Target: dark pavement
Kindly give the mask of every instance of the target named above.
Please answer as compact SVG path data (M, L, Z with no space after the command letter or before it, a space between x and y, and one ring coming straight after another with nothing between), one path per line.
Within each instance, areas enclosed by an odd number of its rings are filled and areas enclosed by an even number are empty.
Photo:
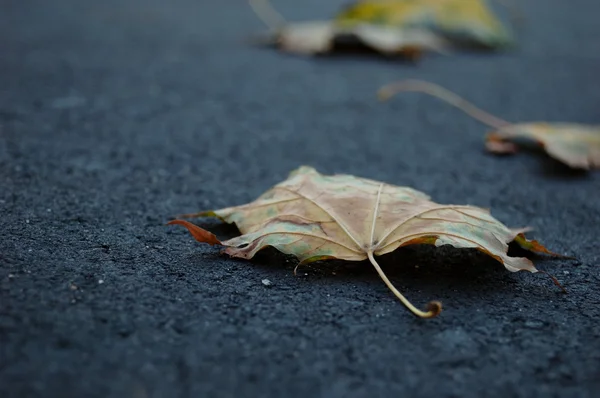
M359 55L309 59L246 45L245 38L263 28L244 1L126 0L4 0L0 9L0 396L5 397L497 397L591 397L600 390L600 172L576 173L537 152L524 152L512 157L492 157L483 151L484 126L433 98L407 93L386 104L376 102L375 91L382 83L416 77L439 83L501 117L517 122L538 120L600 123L600 2L593 0L528 0L519 5L525 19L519 48L506 54L467 53L447 57L430 55L416 65ZM569 292L566 296L542 274L511 273L483 254L449 248L407 247L381 259L396 286L418 306L436 298L445 304L441 316L432 320L415 319L391 294L368 263L326 263L304 267L293 277L294 259L268 250L249 262L229 259L210 246L197 244L184 229L164 225L173 215L245 203L286 177L289 171L305 163L325 173L348 173L423 190L440 203L470 204L489 208L505 225L535 227L533 236L554 251L578 257L574 260L533 257L538 267L555 275ZM277 8L290 19L322 18L334 12L342 2L273 0ZM223 237L235 235L236 230L209 220L202 223Z

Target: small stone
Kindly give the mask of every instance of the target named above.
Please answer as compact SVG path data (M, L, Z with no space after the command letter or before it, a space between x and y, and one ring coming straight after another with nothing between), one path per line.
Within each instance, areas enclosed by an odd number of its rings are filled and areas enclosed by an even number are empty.
M529 320L525 322L525 327L532 329L540 329L544 327L544 323L539 321Z
M56 98L51 101L50 106L55 109L66 109L78 107L85 105L86 99L82 97L74 95L69 96Z
M262 282L263 285L267 287L272 286L272 282L268 279L263 279Z
M99 279L98 282L98 284L103 284L104 282L104 280L103 279Z

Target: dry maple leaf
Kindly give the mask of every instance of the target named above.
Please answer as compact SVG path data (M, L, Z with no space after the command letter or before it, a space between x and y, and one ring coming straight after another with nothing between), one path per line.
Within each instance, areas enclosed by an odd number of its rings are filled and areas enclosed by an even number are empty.
M466 100L438 85L429 82L417 80L405 80L386 85L378 91L378 95L381 100L387 100L398 92L407 91L423 92L441 99L455 106L481 122L497 130L486 135L486 148L491 152L501 154L508 154L517 152L517 141L522 140L533 141L555 159L573 168L589 170L589 169L600 168L600 125L586 125L571 123L557 123L535 122L513 124L509 122L498 118L480 109Z
M312 167L303 166L291 173L288 179L278 184L249 204L217 210L188 215L181 217L214 216L228 223L235 223L243 235L222 242L212 233L184 220L173 220L169 224L184 225L198 241L226 246L225 253L235 257L250 259L261 249L271 245L283 253L295 255L304 263L329 259L354 261L369 260L385 283L400 300L415 314L421 317L434 317L441 311L441 302L430 302L425 312L415 308L392 284L378 264L374 257L392 252L400 247L415 244L451 245L458 248L476 248L504 264L509 271L539 272L529 259L507 256L508 243L514 241L531 251L555 255L536 241L529 241L523 236L524 229L510 229L491 216L488 210L471 206L443 205L432 202L428 196L416 190L349 175L321 175Z

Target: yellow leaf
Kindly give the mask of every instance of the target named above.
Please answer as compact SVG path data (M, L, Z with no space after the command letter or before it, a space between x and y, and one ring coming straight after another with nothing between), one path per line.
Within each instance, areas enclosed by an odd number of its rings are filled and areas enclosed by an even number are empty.
M369 0L365 1L359 1L349 6L338 15L336 19L337 25L348 27L367 23L389 26L406 29L426 29L437 33L450 39L488 47L498 47L507 45L512 42L512 35L488 6L485 0Z

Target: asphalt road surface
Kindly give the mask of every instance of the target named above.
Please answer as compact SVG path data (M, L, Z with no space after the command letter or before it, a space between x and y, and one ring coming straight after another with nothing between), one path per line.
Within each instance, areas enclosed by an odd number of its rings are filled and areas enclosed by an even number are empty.
M502 54L471 52L449 56L429 55L416 64L359 54L314 59L290 56L248 44L246 38L264 28L243 1L143 0L4 0L0 18L0 397L509 397L592 397L600 388L600 172L574 172L537 151L525 151L509 158L486 155L481 140L488 129L450 106L421 94L404 94L385 104L376 102L375 91L382 83L416 77L441 84L500 116L512 121L600 122L600 2L593 0L528 0L518 3L523 18L518 49ZM494 216L509 226L535 227L532 235L553 250L577 258L573 260L532 256L538 267L555 275L569 292L564 295L544 274L510 273L494 260L472 250L415 246L404 248L380 260L395 284L418 306L436 298L444 303L442 315L429 321L415 318L394 298L368 263L316 263L292 275L296 260L268 249L250 262L229 259L216 248L196 243L183 228L164 226L176 214L247 203L304 163L326 173L347 173L423 190L438 202L490 207ZM276 0L276 5L290 20L329 17L341 2ZM237 230L207 219L201 224L223 237L235 236Z

